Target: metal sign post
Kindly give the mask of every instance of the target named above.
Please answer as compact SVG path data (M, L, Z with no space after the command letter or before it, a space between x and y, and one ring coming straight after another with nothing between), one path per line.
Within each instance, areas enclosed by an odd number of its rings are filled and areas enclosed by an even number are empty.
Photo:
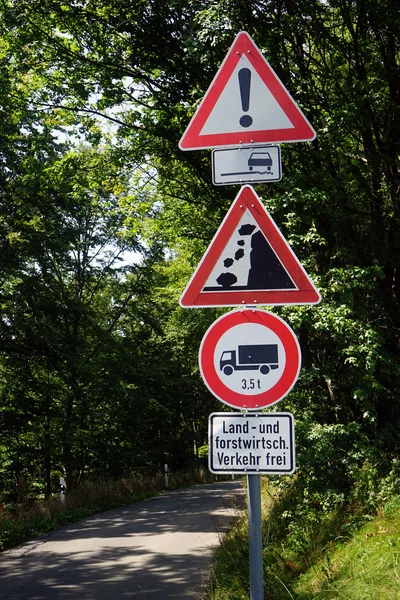
M250 600L264 600L263 569L262 532L261 503L260 475L253 475L251 474L247 476L248 486L248 525L249 547L250 583Z
M260 476L264 474L292 474L295 470L295 447L294 418L291 413L260 412L253 409L243 413L233 412L212 413L209 417L209 470L214 473L238 473L247 475L248 487L248 520L250 583L250 600L263 600L263 554Z
M251 185L245 185L240 190L181 297L180 304L183 308L237 306L247 309L225 314L214 322L204 336L199 353L200 374L211 393L228 406L246 411L241 413L213 413L209 420L209 469L213 473L247 474L250 581L250 600L264 600L260 475L264 473L290 474L295 472L294 419L290 413L262 413L258 411L278 402L290 392L299 375L301 360L300 346L292 330L281 318L255 306L316 304L321 301L321 296ZM212 159L213 184L226 185L279 181L282 175L280 147L274 144L314 140L316 133L249 35L242 30L236 37L222 64L179 142L180 149L185 151L213 148Z

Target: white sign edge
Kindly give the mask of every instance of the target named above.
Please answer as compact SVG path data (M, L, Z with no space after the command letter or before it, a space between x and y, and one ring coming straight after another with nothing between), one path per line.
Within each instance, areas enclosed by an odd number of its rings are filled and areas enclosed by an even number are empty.
M213 144L213 146L204 146L181 147L181 143L196 117L202 106L209 92L216 82L224 64L227 60L233 47L240 35L244 33L248 36L263 58L274 75L291 99L302 116L309 126L314 135L312 138L300 139L287 141L283 140L275 140L270 143L277 144L288 143L311 142L316 139L317 135L315 130L295 100L285 86L254 41L247 31L241 29L236 36L228 50L213 79L208 87L187 126L179 141L178 146L181 151L190 151L205 150L215 148L223 148L228 146L224 143L218 144ZM267 144L268 140L256 143L253 145L260 145Z
M208 428L208 447L209 451L208 460L208 467L210 472L214 474L239 475L241 474L260 475L266 474L269 475L292 475L297 471L296 458L295 429L295 419L293 414L289 412L265 412L265 413L255 410L251 411L225 412L214 412L209 415ZM250 416L260 417L267 416L288 416L289 418L292 436L293 448L292 446L293 469L289 471L277 471L249 469L245 470L215 470L211 469L211 457L210 453L211 439L210 432L211 418L215 416L232 416L236 417L242 415L243 417Z
M184 305L181 301L195 278L201 266L204 261L209 249L217 238L219 233L233 208L238 197L244 187L250 187L259 200L271 220L276 227L279 234L303 272L305 276L310 282L317 294L318 298L315 302L306 301L302 302L297 301L281 303L264 303L252 305L252 309L262 306L289 306L316 305L321 302L322 296L306 271L302 263L280 230L272 216L265 207L261 199L256 192L251 184L246 184L241 186L226 214L209 244L184 290L179 299L179 305L185 309L216 308L241 307L242 309L249 306L244 303L239 304L237 303L232 304L226 303L217 303L213 302L209 304L205 304L190 306ZM215 296L212 292L210 295Z
M211 151L212 181L215 186L234 185L238 185L242 186L247 185L254 185L266 183L274 183L282 180L282 164L280 144L258 143L260 144L248 144L241 146L227 146L215 148ZM269 147L274 147L278 148L279 168L279 178L270 179L259 179L255 181L245 181L225 182L217 183L215 180L215 163L214 159L215 153L227 150L233 151L238 150L256 148L267 148Z

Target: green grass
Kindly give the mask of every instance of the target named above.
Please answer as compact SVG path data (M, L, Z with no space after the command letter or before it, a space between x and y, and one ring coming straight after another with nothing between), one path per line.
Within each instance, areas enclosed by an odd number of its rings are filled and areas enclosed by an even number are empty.
M287 529L282 528L282 517L287 509L288 500L273 496L273 492L264 483L263 498L263 540L264 590L265 600L400 600L400 497L395 497L373 517L363 516L360 507L349 507L328 513L315 513L309 518L296 519L292 513ZM216 556L212 581L208 591L208 600L249 600L248 536L247 515L243 515L231 529Z
M364 526L348 541L343 543L337 542L326 555L326 557L300 576L297 583L293 586L295 597L304 600L328 600L332 599L343 600L398 600L400 596L400 499L392 501L374 520Z

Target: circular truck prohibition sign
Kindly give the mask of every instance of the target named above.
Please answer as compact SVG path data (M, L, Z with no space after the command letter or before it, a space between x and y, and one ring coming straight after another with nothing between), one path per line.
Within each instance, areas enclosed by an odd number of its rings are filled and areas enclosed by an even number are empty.
M283 319L265 310L252 309L230 311L218 319L210 326L203 338L199 353L199 362L201 374L206 385L212 394L228 406L248 410L261 409L275 404L287 395L294 385L298 377L301 364L301 353L298 341L293 331Z

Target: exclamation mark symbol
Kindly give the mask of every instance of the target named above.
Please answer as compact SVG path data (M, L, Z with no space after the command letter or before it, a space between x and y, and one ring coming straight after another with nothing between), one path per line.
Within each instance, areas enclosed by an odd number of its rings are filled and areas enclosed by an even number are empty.
M251 72L249 68L243 68L238 71L238 76L240 92L242 108L243 112L248 112L249 108L250 98ZM242 127L246 128L251 126L253 122L252 116L248 115L244 115L240 118L239 122Z

